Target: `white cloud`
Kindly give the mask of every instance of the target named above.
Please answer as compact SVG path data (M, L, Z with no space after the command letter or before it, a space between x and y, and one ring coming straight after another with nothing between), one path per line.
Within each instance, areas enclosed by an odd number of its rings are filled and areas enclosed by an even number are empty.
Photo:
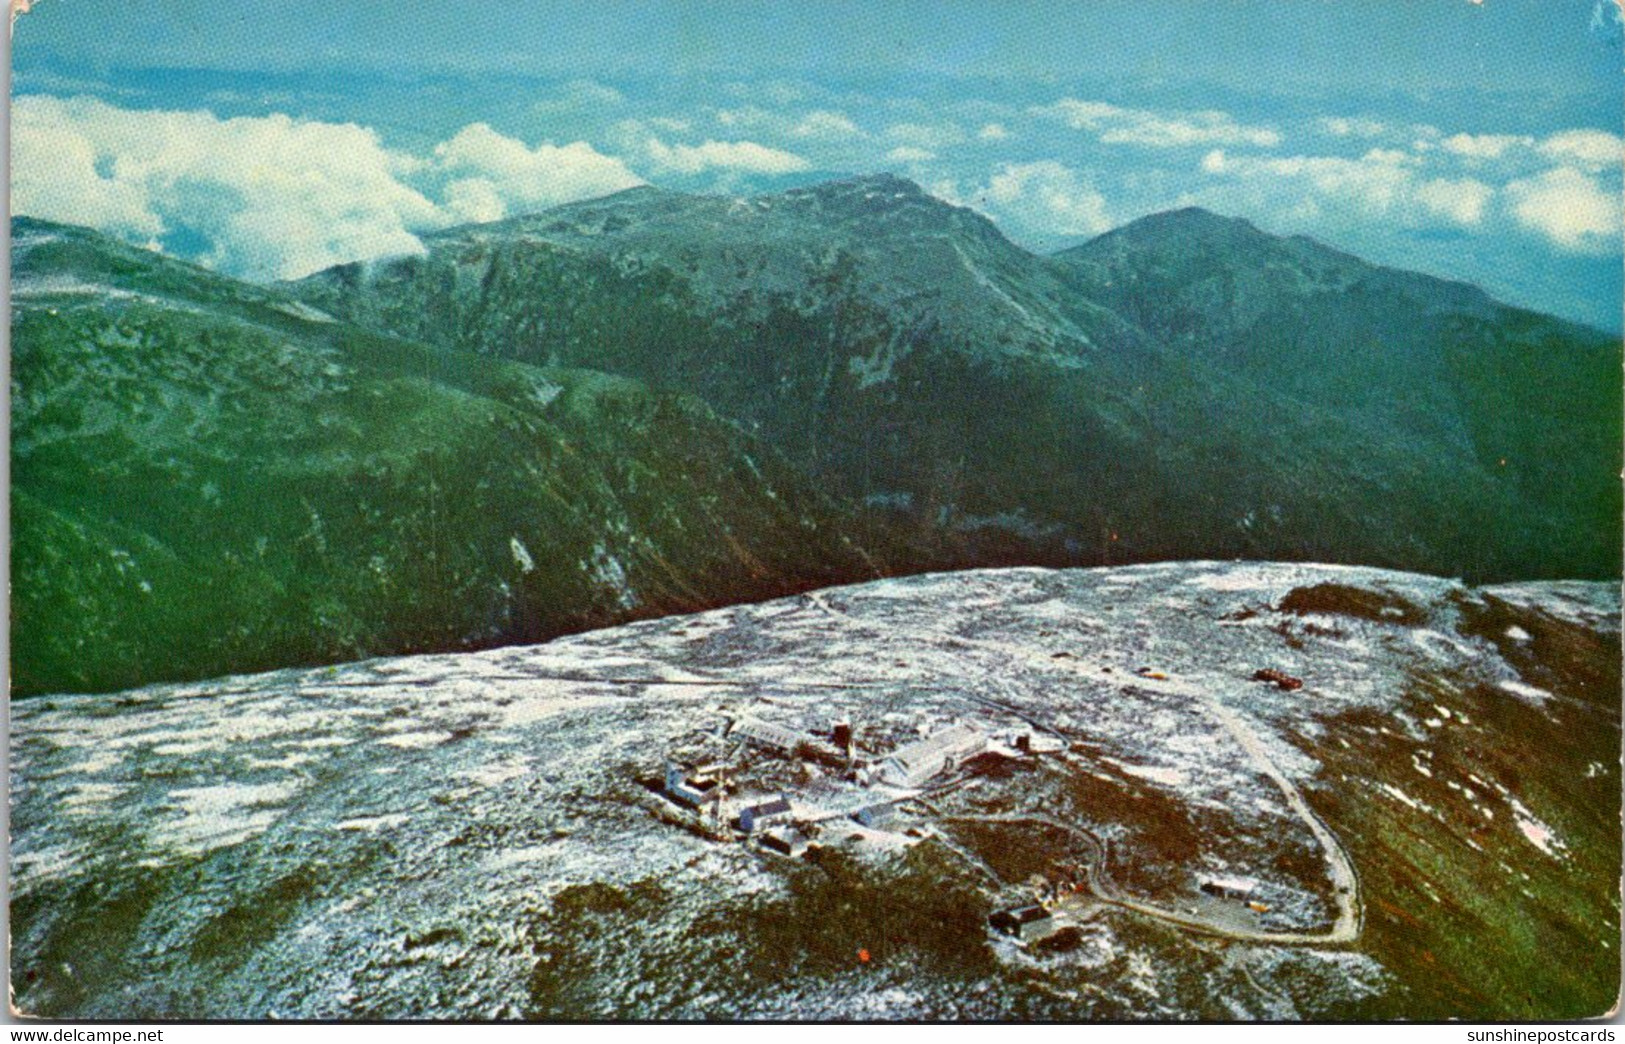
M1415 226L1446 224L1477 227L1483 220L1495 189L1477 179L1428 177L1420 171L1416 158L1398 149L1372 149L1359 158L1324 156L1263 157L1251 156L1231 157L1222 150L1213 150L1203 158L1199 169L1216 179L1223 179L1242 189L1249 204L1302 219L1317 219L1340 214L1345 220L1368 221L1377 218Z
M1561 161L1572 161L1591 168L1618 167L1625 163L1625 140L1618 135L1593 129L1576 129L1557 133L1549 137L1539 145L1538 150L1542 155Z
M1478 159L1496 159L1514 148L1521 147L1526 148L1533 145L1533 139L1525 136L1493 134L1476 135L1458 133L1438 141L1439 147L1455 155Z
M259 279L296 277L332 264L423 250L416 233L458 221L500 218L512 207L535 208L613 191L639 182L618 160L597 153L587 144L526 146L477 123L422 157L386 148L373 130L356 125L292 119L285 115L220 119L207 112L121 109L90 98L18 97L13 104L13 211L93 227L147 243L183 231L208 243L196 259L233 274Z
M400 179L421 162L385 149L373 131L355 125L297 121L282 115L221 120L206 112L130 111L93 100L27 96L16 99L13 109L13 207L16 212L154 238L184 227L205 237L212 246L204 261L221 269L260 278L297 276L333 263L423 249L411 230L442 223L435 204Z
M558 97L541 99L533 104L533 111L542 114L558 114L593 108L601 108L621 105L625 100L624 95L616 88L587 79L578 79L565 84L560 88Z
M1100 141L1107 144L1129 144L1152 147L1183 147L1209 145L1246 145L1269 148L1278 145L1282 139L1278 132L1270 128L1237 123L1228 113L1210 110L1163 113L1122 107L1103 102L1064 98L1052 105L1032 108L1032 114L1060 120L1074 129L1094 132Z
M779 122L779 118L766 110L756 106L747 105L737 109L719 109L714 111L714 117L719 124L731 128L744 128L770 125Z
M838 141L862 136L862 131L850 118L839 112L827 110L817 110L807 114L790 131L791 136L826 141Z
M977 137L984 141L1000 141L1008 139L1011 135L1009 130L1002 124L997 122L991 122L982 126L978 132Z
M1596 172L1625 165L1625 141L1619 134L1588 128L1578 128L1556 132L1541 140L1528 135L1459 133L1445 137L1417 141L1415 146L1420 152L1436 147L1452 155L1470 160L1505 160L1509 170L1526 169L1543 159Z
M1019 164L1004 164L995 171L986 184L970 193L967 202L998 217L1009 218L1037 233L1069 236L1098 234L1112 228L1104 198L1081 173L1053 160Z
M541 209L564 202L603 195L643 183L620 160L603 155L583 141L557 147L547 142L530 149L523 142L500 134L483 122L467 126L433 150L437 168L449 175L463 175L446 185L446 204L451 217L464 221L485 221L498 219L510 212Z
M1603 189L1594 178L1571 167L1557 167L1538 176L1513 182L1505 187L1511 214L1519 226L1544 236L1560 248L1570 252L1608 253L1619 249L1622 223L1620 194Z
M1128 110L1108 103L1067 98L1063 98L1049 106L1034 107L1029 111L1034 115L1056 118L1066 123L1074 129L1095 129L1107 121L1123 117L1138 110Z
M650 136L643 144L651 161L661 168L683 174L695 174L711 169L719 169L768 174L790 173L809 169L809 162L796 154L747 141L726 142L709 140L699 145L668 145Z
M494 182L485 178L471 177L452 180L444 186L443 193L447 210L463 223L480 223L500 220L508 214L508 204Z
M1379 147L1368 150L1361 158L1360 162L1370 164L1403 165L1412 162L1412 157L1404 151L1399 149L1386 149Z
M606 105L618 105L625 101L624 95L616 88L587 79L577 79L565 85L564 93L568 96L579 100Z
M1387 126L1379 121L1362 117L1323 117L1316 122L1321 132L1338 137L1357 137L1366 138L1379 137L1387 132Z
M896 162L912 163L917 162L926 162L936 159L936 154L930 151L912 146L899 146L887 153L887 159Z
M905 122L894 124L887 128L887 136L903 144L929 150L937 150L962 143L965 139L965 134L959 126L953 123L933 124Z
M1472 178L1454 179L1439 178L1420 182L1414 186L1414 194L1418 203L1428 211L1458 225L1477 226L1482 222L1487 207L1494 194L1494 189L1482 182Z
M13 212L66 222L82 224L128 235L154 236L167 231L163 220L149 203L150 192L141 179L117 176L115 171L98 170L99 162L105 167L106 152L98 149L93 136L63 117L63 104L53 99L21 97L13 108L12 141L13 159L11 188Z

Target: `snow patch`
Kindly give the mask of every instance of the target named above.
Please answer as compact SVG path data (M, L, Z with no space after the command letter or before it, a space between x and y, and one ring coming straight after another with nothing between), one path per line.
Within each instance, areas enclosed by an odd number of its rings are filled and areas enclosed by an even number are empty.
M1567 846L1550 826L1539 819L1515 797L1508 795L1507 800L1513 811L1518 827L1528 841L1547 855L1559 859L1565 858L1568 850Z
M409 814L397 813L352 818L336 823L337 830L346 831L359 831L372 832L382 829L393 829L404 825L412 819Z
M440 731L397 732L380 738L380 743L403 750L423 749L439 745L451 739L451 733Z
M526 547L516 534L510 537L510 547L514 560L519 566L522 572L527 574L533 572L535 568L534 560Z
M1543 705L1554 697L1549 691L1514 680L1503 680L1497 683L1501 689L1528 702L1532 702L1538 706Z
M1147 779L1166 786L1175 787L1186 784L1189 778L1186 772L1167 766L1139 765L1102 757L1101 760L1113 765L1126 774L1138 778Z

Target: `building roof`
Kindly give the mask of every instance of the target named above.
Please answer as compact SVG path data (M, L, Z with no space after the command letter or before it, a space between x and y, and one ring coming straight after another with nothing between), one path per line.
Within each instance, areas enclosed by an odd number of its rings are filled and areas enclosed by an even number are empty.
M1008 916L1018 924L1026 924L1050 918L1052 914L1042 906L1034 904L1005 911Z
M1041 931L1052 926L1043 923L1052 920L1052 914L1042 906L1036 904L997 911L989 917L990 925L999 930L1025 939L1027 930Z
M786 796L780 795L771 800L745 808L742 813L749 813L755 816L773 815L791 812L791 806Z
M927 765L936 766L953 753L987 742L980 732L963 725L954 725L936 732L920 740L900 748L888 755L910 770Z
M1257 888L1258 882L1252 878L1230 875L1202 875L1199 879L1200 884L1230 891L1240 892L1253 890Z
M784 727L746 718L742 718L734 722L728 733L729 737L740 737L788 750L794 749L803 738L795 732Z
M788 854L798 854L798 850L803 850L809 845L809 839L793 827L784 826L769 829L762 832L761 839L764 844Z

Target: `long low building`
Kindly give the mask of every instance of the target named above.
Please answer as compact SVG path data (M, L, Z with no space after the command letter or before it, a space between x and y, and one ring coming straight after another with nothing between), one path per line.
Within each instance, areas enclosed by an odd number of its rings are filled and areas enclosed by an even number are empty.
M728 733L728 739L745 740L787 753L793 752L805 738L790 729L749 718L741 718L734 722Z
M1023 942L1028 942L1045 937L1053 932L1057 926L1051 913L1041 905L1028 905L996 912L989 917L989 923L995 930Z
M882 761L880 779L895 786L918 787L937 775L950 770L987 748L988 740L985 735L967 726L955 725L898 749Z

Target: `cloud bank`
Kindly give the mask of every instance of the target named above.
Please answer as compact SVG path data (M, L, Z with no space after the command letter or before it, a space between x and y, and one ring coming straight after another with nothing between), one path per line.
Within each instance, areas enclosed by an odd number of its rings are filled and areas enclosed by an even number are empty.
M1229 113L1213 110L1158 113L1154 111L1122 107L1103 102L1064 98L1051 105L1031 108L1033 115L1059 120L1073 129L1093 132L1101 142L1108 144L1126 144L1160 148L1212 145L1245 145L1269 148L1281 144L1282 136L1272 128L1240 124Z
M1093 235L1141 214L1194 203L1261 221L1271 228L1366 240L1381 236L1508 238L1535 257L1602 258L1620 253L1625 140L1611 130L1557 124L1540 133L1504 133L1494 124L1439 129L1379 111L1256 118L1257 110L1132 107L1060 94L933 100L787 84L730 85L679 102L583 79L554 85L525 106L531 128L573 127L580 140L512 137L485 123L446 122L438 140L404 150L363 124L257 114L223 118L206 111L124 108L86 97L18 96L13 108L14 211L105 229L249 278L290 278L338 262L420 251L422 233L457 223L492 220L635 186L645 180L701 192L760 192L816 171L898 170L948 199L977 208L1030 244Z
M1331 222L1350 226L1377 221L1402 229L1451 228L1467 231L1517 231L1537 236L1558 252L1601 256L1620 252L1622 231L1621 180L1625 143L1618 135L1594 129L1565 130L1546 136L1455 133L1447 136L1431 128L1410 128L1408 146L1371 148L1361 155L1235 155L1223 149L1210 150L1198 166L1211 181L1196 196L1221 199L1250 212L1277 215L1301 223Z
M1023 164L1003 164L984 182L965 190L952 181L942 181L931 185L932 191L951 202L970 207L996 218L1003 218L1029 229L1040 229L1051 235L1070 236L1093 236L1113 228L1104 197L1083 173L1054 160L1045 160Z
M598 195L642 183L622 162L581 143L529 147L482 124L470 125L423 157L387 148L373 130L353 124L293 119L284 115L220 119L205 111L125 110L94 99L23 96L13 103L13 212L91 226L159 247L179 237L208 244L195 259L223 271L256 279L292 278L336 263L423 251L418 233L464 221L498 219L510 213Z

